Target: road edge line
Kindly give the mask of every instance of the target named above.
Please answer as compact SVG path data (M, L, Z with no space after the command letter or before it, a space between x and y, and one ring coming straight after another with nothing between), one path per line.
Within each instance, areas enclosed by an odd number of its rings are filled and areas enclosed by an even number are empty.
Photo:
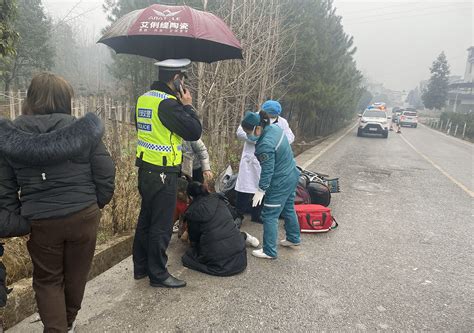
M359 124L357 122L352 126L344 133L338 138L322 150L316 155L309 160L305 162L302 166L303 169L305 169L315 161L322 155L336 144L350 132Z
M401 138L417 153L427 161L434 167L437 169L452 182L459 187L464 191L471 197L474 197L474 192L470 190L463 184L450 175L427 156L426 155L422 153L402 135L401 134Z

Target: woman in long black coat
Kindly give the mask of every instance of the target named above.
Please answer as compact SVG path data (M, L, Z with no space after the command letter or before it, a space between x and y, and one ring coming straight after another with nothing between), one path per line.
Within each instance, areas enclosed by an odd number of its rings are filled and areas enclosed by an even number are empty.
M204 186L196 182L188 185L188 193L193 200L185 214L184 218L188 224L189 239L191 243L191 246L182 257L183 266L208 274L218 276L229 276L237 274L245 270L247 263L246 243L257 248L259 244L256 238L244 232L240 232L236 225L232 214L228 207L228 203L223 195L216 193L209 193Z

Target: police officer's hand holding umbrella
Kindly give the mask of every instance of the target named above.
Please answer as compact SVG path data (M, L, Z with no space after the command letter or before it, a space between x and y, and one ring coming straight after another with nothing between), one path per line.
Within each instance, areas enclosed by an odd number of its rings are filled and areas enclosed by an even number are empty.
M231 31L221 19L210 13L199 11L187 6L168 6L155 4L145 8L131 12L116 21L99 41L111 47L118 53L134 54L160 60L157 64L159 71L159 80L153 83L150 90L138 98L136 109L137 129L138 136L137 149L138 183L142 201L133 247L134 275L135 279L149 277L151 286L175 288L183 287L187 284L169 274L166 267L167 261L166 251L172 234L173 214L176 205L177 179L181 167L182 157L182 140L193 141L200 139L202 129L201 124L192 105L192 97L188 89L184 87L185 74L192 61L212 63L219 60L243 58L240 44ZM205 176L210 179L212 173Z

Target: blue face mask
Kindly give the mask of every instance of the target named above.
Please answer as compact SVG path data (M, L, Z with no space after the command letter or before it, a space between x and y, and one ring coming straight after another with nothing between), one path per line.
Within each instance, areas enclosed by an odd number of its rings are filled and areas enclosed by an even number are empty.
M256 142L257 140L258 142L259 137L258 137L253 134L247 134L247 136L248 140Z
M251 134L247 134L248 141L249 140L254 142L258 141L259 137L260 136L257 136L253 133L255 133L255 126Z

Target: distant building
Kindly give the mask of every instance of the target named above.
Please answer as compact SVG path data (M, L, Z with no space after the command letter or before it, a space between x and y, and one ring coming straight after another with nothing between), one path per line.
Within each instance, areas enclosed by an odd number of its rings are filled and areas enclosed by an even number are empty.
M474 111L474 96L473 92L474 84L474 46L472 46L467 50L468 54L466 62L466 67L463 80L454 76L450 81L447 106L445 110L456 112L460 112L465 113Z

